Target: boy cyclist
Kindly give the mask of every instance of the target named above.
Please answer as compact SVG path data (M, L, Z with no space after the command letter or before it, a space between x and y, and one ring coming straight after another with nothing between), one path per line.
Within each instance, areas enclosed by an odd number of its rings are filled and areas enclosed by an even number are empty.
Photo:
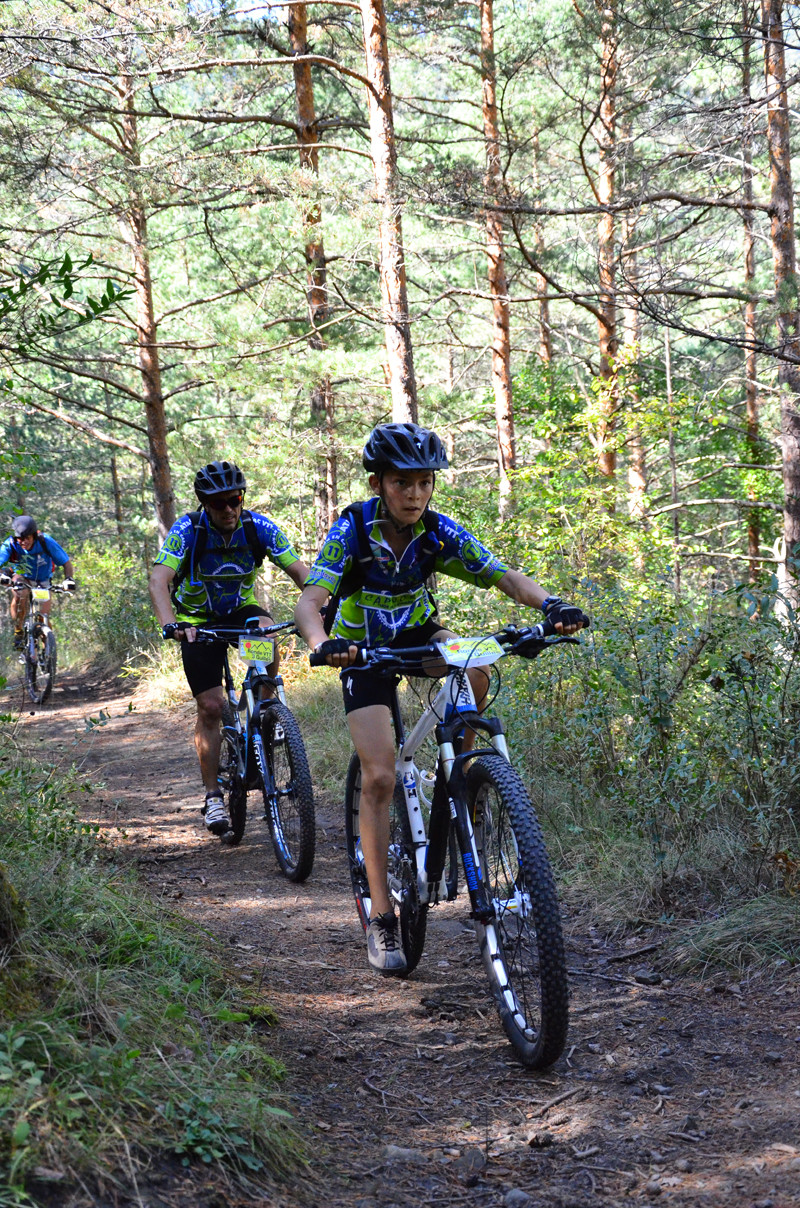
M509 568L455 520L428 510L437 471L449 465L443 446L436 433L416 425L391 423L373 429L362 455L373 498L346 511L332 528L312 568L295 611L295 622L311 648L325 656L327 664L339 668L350 735L361 762L360 834L372 905L367 941L369 964L384 975L402 974L406 968L397 918L388 895L389 808L395 784L395 753L390 710L391 679L354 666L360 641L370 645L420 646L453 635L444 625L424 580L434 571L464 580L482 588L496 587L519 604L542 610L559 633L571 634L589 622L580 609L550 595L523 573ZM344 579L345 588L329 639L319 613L330 596L340 591ZM359 528L363 524L370 551L365 559ZM484 694L477 679L473 685L480 708ZM361 583L349 591L356 565Z
M309 567L301 561L284 532L266 515L242 510L247 480L238 466L228 461L215 461L198 470L193 485L202 510L179 518L167 534L150 577L150 594L163 637L180 640L184 670L197 706L195 744L205 790L204 810L206 827L213 835L224 836L231 826L218 778L221 741L221 718L225 697L222 685L226 642L196 643L196 627L221 625L242 628L248 619L257 617L261 626L272 624L272 617L259 604L253 591L258 569L265 555L302 589ZM269 675L278 673L277 653Z
M12 520L12 534L0 546L0 566L10 565L12 572L0 571L0 586L7 586L13 583L23 589L11 592L10 613L14 628L14 650L22 650L24 645L23 626L31 596L29 584L33 583L38 587L48 587L55 566L63 566L64 574L63 588L69 591L75 591L74 567L68 555L52 537L38 531L35 520L30 515L20 515ZM44 615L49 615L53 601L40 601L37 609Z

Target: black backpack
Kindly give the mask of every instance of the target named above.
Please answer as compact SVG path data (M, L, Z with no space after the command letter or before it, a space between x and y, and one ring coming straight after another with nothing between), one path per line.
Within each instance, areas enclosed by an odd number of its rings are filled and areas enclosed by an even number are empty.
M181 582L190 574L194 582L194 569L205 551L207 545L208 533L207 527L201 523L202 509L186 514L192 523L192 538L190 546L185 552L180 566L172 582L171 589L173 596ZM260 569L266 555L266 551L262 544L251 512L243 509L241 516L247 544L254 558L256 567Z
M353 564L343 577L336 592L331 596L323 610L323 624L326 633L330 633L341 601L356 593L363 587L369 567L375 559L367 532L363 514L364 502L349 504L343 510L339 519L351 519L355 526L358 554ZM421 549L420 563L423 580L427 580L434 572L436 560L442 550L442 544L438 538L439 514L430 508L424 513L425 534ZM387 588L388 594L402 594L408 590L406 586L400 585L395 588Z

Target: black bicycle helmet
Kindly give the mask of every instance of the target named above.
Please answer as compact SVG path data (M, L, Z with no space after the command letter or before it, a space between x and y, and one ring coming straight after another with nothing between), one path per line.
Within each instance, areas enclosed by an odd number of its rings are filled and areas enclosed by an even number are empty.
M435 471L446 468L449 463L444 447L439 437L432 431L412 423L390 423L374 428L363 451L363 465L368 471L378 472L389 469L406 470L428 470Z
M244 474L235 463L225 460L221 461L217 460L208 464L198 471L194 480L194 489L196 494L201 500L206 496L210 496L234 490L246 491L246 480Z
M21 515L14 518L12 522L12 529L15 537L19 540L31 535L36 535L38 530L35 520L30 515Z

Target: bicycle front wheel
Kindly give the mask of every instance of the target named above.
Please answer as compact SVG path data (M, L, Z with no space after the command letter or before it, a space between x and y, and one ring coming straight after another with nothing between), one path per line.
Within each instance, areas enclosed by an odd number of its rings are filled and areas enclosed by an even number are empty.
M25 674L27 690L32 701L38 704L44 704L51 694L55 679L57 655L55 634L48 628L42 628L37 625L33 638L27 642L25 653Z
M476 922L476 931L485 967L504 1029L523 1065L540 1070L554 1064L564 1049L568 1023L568 994L566 966L557 893L539 822L521 778L500 754L478 757L467 772L467 794L483 876L495 917L489 922Z
M240 843L245 830L247 809L247 789L239 767L239 752L240 736L235 724L234 714L230 704L226 701L223 706L222 719L222 737L218 777L218 781L223 793L230 817L230 828L222 837L225 844L233 846Z
M390 828L388 862L388 886L390 901L398 905L403 948L407 964L406 974L412 972L419 962L424 948L427 923L427 908L419 902L413 844L402 784L398 777L390 808ZM358 755L353 753L348 770L345 795L345 820L346 842L352 887L361 923L366 931L369 922L371 903L368 880L361 850L360 827L361 781L361 767Z
M298 723L289 709L278 700L264 709L262 724L262 737L273 784L270 793L262 782L265 813L279 866L289 880L295 882L305 881L312 869L315 853L315 810L311 776L304 744Z

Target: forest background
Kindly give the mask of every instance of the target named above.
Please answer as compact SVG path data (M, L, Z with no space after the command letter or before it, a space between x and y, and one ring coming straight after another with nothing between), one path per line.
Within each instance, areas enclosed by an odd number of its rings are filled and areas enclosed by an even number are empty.
M600 879L618 920L678 917L686 906L717 927L744 924L745 949L762 957L762 930L787 960L785 916L800 882L795 744L800 717L793 553L800 542L800 349L792 183L794 119L789 100L798 67L795 10L776 1L713 4L518 2L217 4L10 2L0 11L0 270L4 276L1 513L29 512L72 553L82 600L60 626L75 658L97 653L134 663L155 636L144 583L161 535L192 500L191 481L198 464L225 455L246 468L249 505L274 516L310 560L341 505L364 495L360 451L369 428L382 420L416 418L441 432L452 458L437 487L437 506L457 516L498 554L591 612L594 632L578 653L509 674L513 720L566 877ZM442 582L441 607L453 626L475 630L509 619L507 601ZM286 580L266 573L263 588L280 612L292 604Z
M172 644L160 645L146 592L147 573L165 530L191 504L195 468L216 456L236 459L249 477L248 504L275 517L309 561L342 505L365 494L360 448L374 423L417 418L443 435L452 465L437 481L436 506L458 517L501 557L587 609L593 624L580 645L504 672L502 710L546 832L568 913L582 924L672 937L672 961L696 970L723 964L756 977L798 963L800 634L795 613L800 532L800 344L793 186L798 66L797 9L777 1L470 0L255 3L5 0L0 18L0 517L28 512L72 554L80 595L54 614L61 649L75 664L97 657L148 678L151 693L185 692ZM296 1161L262 1090L275 1074L267 1052L230 1043L236 989L173 917L145 897L80 822L86 784L23 747L11 713L0 720L0 1086L0 1194L18 1204L43 1163L76 1170L125 1155L109 1121L136 1103L137 1142L202 1162L227 1162L242 1175ZM301 650L284 664L320 793L340 794L347 752L336 677L310 671ZM453 628L477 633L516 618L507 598L441 580L439 606ZM178 1094L150 1053L177 1035L194 1055L192 1096ZM289 580L266 569L261 586L281 618L291 611Z

